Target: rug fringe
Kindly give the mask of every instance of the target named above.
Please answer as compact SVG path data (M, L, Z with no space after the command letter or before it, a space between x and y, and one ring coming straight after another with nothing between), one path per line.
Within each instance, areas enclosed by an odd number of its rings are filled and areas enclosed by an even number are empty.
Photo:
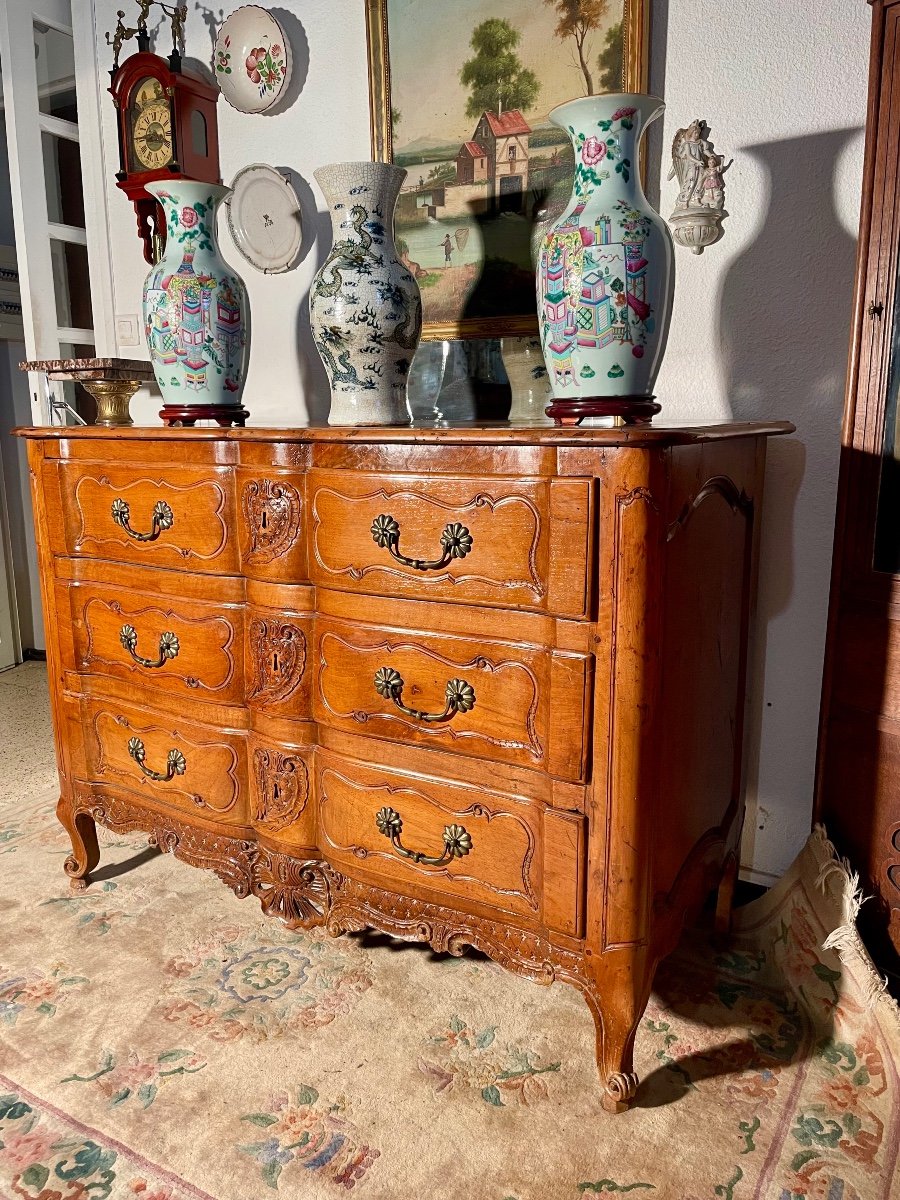
M816 824L807 844L819 860L819 868L816 878L816 885L824 894L833 893L841 908L843 920L822 943L823 950L835 950L843 966L851 967L857 963L863 975L861 983L865 1008L869 1010L881 1002L891 1009L896 1018L900 1021L900 1006L890 994L886 977L880 976L858 932L857 919L861 907L869 898L861 887L859 873L853 870L848 860L840 855L828 836L824 826Z

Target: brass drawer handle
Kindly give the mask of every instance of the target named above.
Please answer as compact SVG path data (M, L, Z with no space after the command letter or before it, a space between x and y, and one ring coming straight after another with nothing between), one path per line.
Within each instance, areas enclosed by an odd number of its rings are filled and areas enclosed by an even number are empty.
M429 856L421 852L409 850L400 844L400 837L403 823L400 814L391 808L383 807L377 812L375 819L379 832L390 840L398 854L416 863L434 866L439 866L456 858L460 858L470 853L473 847L471 836L463 826L455 824L445 826L442 837L444 846L443 852L438 856Z
M131 737L128 743L128 753L137 764L144 775L156 781L167 782L173 779L175 775L184 775L186 770L186 758L179 749L171 749L167 756L167 767L165 775L145 766L145 746L139 737Z
M446 704L443 712L435 714L411 708L403 704L402 697L404 681L397 671L388 667L380 667L376 672L374 678L374 687L380 696L393 702L400 711L420 721L435 723L450 720L458 712L469 712L475 705L476 699L474 689L471 684L462 679L452 679L448 681L445 692Z
M145 534L130 528L130 509L128 503L119 497L112 502L111 512L114 522L124 529L127 534L134 539L141 542L147 542L156 540L162 531L171 528L174 523L174 515L170 506L165 501L159 500L154 506L152 513L152 523L151 530Z
M451 523L444 528L440 540L444 551L440 559L429 561L410 558L399 552L399 542L400 530L398 522L388 514L381 514L375 518L371 528L372 538L379 547L388 549L389 553L398 561L419 571L439 570L444 568L455 558L464 558L472 549L473 539L467 527L458 523Z
M162 667L167 660L173 659L179 654L180 644L176 635L171 632L164 632L160 635L158 656L156 660L145 658L136 652L137 640L137 631L129 624L124 624L120 632L120 640L123 646L135 662L144 667L153 669Z

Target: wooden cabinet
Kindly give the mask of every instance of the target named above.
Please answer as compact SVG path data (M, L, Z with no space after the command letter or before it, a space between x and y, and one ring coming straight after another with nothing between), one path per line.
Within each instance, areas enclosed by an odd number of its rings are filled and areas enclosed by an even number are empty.
M900 979L900 401L900 158L900 4L895 0L874 0L863 193L853 327L843 430L831 599L819 747L817 813L839 849L861 873L864 890L874 897L860 910L860 926L877 961Z
M75 886L86 886L99 857L95 825L148 831L159 846L218 874L229 886L295 927L324 924L333 933L372 927L456 953L469 944L539 982L562 979L581 989L597 1022L597 1051L606 1107L617 1112L635 1096L632 1047L658 959L674 947L685 919L724 876L724 898L734 877L743 812L741 756L744 677L766 437L791 427L733 424L684 429L495 428L347 430L28 430L61 786L58 814L73 840L65 868Z

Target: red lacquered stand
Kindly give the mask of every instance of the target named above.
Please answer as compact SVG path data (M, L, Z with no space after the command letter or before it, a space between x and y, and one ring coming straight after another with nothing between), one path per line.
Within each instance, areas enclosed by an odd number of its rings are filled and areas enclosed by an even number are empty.
M159 415L165 425L171 427L193 427L198 420L212 420L222 427L236 426L243 427L250 414L248 410L239 405L205 404L189 404L185 405L166 405L160 410Z
M661 405L655 402L653 397L639 396L623 397L580 397L576 399L554 399L545 411L547 416L551 417L557 426L569 426L578 425L586 417L613 416L621 418L625 424L648 424L661 409Z

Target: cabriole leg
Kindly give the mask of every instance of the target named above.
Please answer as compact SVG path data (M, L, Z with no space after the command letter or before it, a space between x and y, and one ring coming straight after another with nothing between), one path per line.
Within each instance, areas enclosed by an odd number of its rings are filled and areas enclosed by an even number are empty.
M629 1108L636 1094L639 1079L634 1071L633 1054L635 1037L649 998L651 977L641 950L634 955L618 956L617 964L608 963L608 970L593 970L594 986L586 997L594 1017L596 1030L596 1059L603 1089L602 1106L608 1112L619 1113Z
M89 814L82 812L74 814L69 800L62 795L57 806L57 817L68 833L72 844L72 854L67 857L64 863L64 871L70 878L70 886L75 890L84 890L90 882L89 874L98 864L100 855L95 822Z

